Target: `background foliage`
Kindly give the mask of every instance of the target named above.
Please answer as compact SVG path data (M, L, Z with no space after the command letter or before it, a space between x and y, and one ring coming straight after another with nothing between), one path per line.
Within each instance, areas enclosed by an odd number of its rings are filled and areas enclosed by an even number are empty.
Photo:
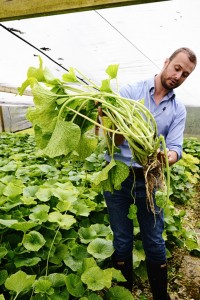
M120 272L112 268L110 262L113 251L112 242L112 233L110 229L106 206L101 192L91 187L94 174L99 171L105 165L104 156L101 151L97 151L88 157L85 162L72 163L63 157L52 159L45 157L35 145L34 136L27 134L1 134L0 151L0 232L1 236L0 257L1 261L0 274L0 299L66 299L96 300L105 299L134 299L129 291L114 284L124 279ZM200 142L194 138L184 139L184 151L183 158L171 168L171 194L169 202L165 208L165 230L164 234L169 258L172 254L174 246L184 247L188 250L199 254L199 246L195 233L184 228L183 223L185 212L182 205L190 205L199 183ZM142 281L146 280L145 258L140 237L134 206L131 206L129 217L133 219L135 227L134 268L135 275Z

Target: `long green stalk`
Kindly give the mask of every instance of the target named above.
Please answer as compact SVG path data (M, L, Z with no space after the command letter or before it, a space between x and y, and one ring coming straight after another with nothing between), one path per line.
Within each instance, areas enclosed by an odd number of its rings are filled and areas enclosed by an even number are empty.
M63 76L63 81L56 80L51 83L43 79L43 83L52 86L51 100L55 95L55 105L46 110L48 116L47 120L50 120L51 114L55 117L53 121L56 122L60 119L64 122L76 123L76 116L83 118L82 124L87 121L92 124L102 129L107 140L108 133L111 133L111 147L107 144L112 157L114 157L115 135L122 135L127 140L132 154L132 158L141 165L146 172L145 177L150 192L153 191L148 183L153 179L153 183L156 187L156 177L154 173L158 172L161 179L162 165L157 158L157 151L162 143L164 153L166 157L166 163L168 163L167 156L166 145L163 137L158 137L158 133L156 121L148 108L144 105L144 101L134 101L133 99L125 98L112 90L110 84L110 80L115 78L118 87L116 65L112 65L111 68L105 69L110 78L102 82L101 88L98 86L77 69L76 70L83 78L84 82L79 79L75 74L74 70L71 70L70 76ZM53 144L55 136L59 133L59 126L62 122L56 126L49 129L50 140L44 143L48 142L47 147L49 153ZM43 139L43 129L45 122L37 123L38 117L38 111L44 112L41 101L35 104L39 106L35 112L36 120L33 125L37 125L41 130L41 139ZM94 113L98 114L98 107L100 106L105 116L101 118L101 123L94 119ZM169 167L166 168L167 176L167 187L169 196ZM52 91L57 91L58 87L65 90L65 94L60 94ZM34 112L30 112L30 120L34 120ZM22 90L28 85L26 80L22 86ZM65 137L60 144L65 148ZM65 124L64 128L70 128L70 124ZM90 124L86 124L85 129L90 128ZM30 86L34 78L30 77ZM84 133L81 127L80 134ZM153 202L151 202L151 207L153 210ZM38 78L36 75L35 81L37 82ZM61 136L65 134L64 129ZM106 122L108 118L111 122ZM90 101L93 101L92 106ZM39 71L41 74L41 67Z

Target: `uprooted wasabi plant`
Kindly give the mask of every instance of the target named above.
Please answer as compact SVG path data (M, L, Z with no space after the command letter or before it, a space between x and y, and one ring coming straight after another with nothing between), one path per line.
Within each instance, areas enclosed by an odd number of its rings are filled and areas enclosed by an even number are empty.
M101 128L105 139L104 148L101 143L102 149L106 149L112 158L109 164L105 166L93 180L93 184L100 189L111 191L121 188L121 183L125 180L129 173L128 166L121 162L114 159L114 152L118 151L115 142L115 134L123 135L128 142L130 147L133 159L143 166L146 183L147 197L147 201L153 213L154 209L152 194L154 187L158 188L159 196L167 200L169 196L170 177L167 156L165 162L163 162L157 159L157 153L161 147L166 155L166 147L164 137L157 135L157 126L154 118L147 108L143 105L143 99L136 101L121 97L118 91L114 91L111 87L111 80L116 80L116 87L118 86L117 77L118 69L119 65L110 65L106 70L108 79L102 80L101 87L97 85L76 69L70 68L69 72L62 75L62 80L54 77L48 69L44 66L41 57L39 68L31 67L28 69L27 78L19 89L19 93L22 95L25 89L30 85L32 92L35 106L28 109L27 118L32 124L34 129L37 145L42 150L44 154L52 158L60 156L64 156L68 159L82 161L91 154L98 145L98 138L93 134L91 134L91 129L95 127ZM100 106L104 114L100 123L98 120L98 108Z

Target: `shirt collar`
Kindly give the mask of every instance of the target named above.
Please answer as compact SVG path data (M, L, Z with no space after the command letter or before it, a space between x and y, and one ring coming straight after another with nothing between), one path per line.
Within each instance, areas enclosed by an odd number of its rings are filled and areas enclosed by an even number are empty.
M155 76L150 78L148 81L148 89L151 95L155 94L154 93L155 87L155 78L156 74ZM172 100L176 97L175 96L174 90L170 90L167 95L162 99L165 100Z

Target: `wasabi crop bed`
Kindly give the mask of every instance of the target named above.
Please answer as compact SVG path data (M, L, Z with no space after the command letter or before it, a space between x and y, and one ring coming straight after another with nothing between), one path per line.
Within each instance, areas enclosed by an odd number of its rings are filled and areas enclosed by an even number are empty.
M135 299L128 290L116 285L117 281L123 280L122 275L110 266L110 259L113 252L112 237L106 207L101 191L93 187L92 182L95 175L105 166L104 155L99 149L82 162L66 160L64 156L52 159L44 155L36 145L34 136L26 134L9 134L1 133L0 138L0 202L0 225L1 241L0 254L1 258L0 277L0 299L12 300L17 299L79 299L83 300L120 299ZM191 199L195 194L195 188L198 182L199 166L199 158L190 154L199 147L196 141L189 140L185 145L186 151L183 158L171 171L172 193L169 201L165 208L165 234L168 251L168 257L173 256L173 245L198 253L200 249L194 231L183 228L184 209L178 210L175 204L178 199L184 205L188 204ZM144 254L139 236L139 230L133 205L132 204L129 216L135 224L135 246L133 250L135 276L139 278L144 282L146 278L144 259Z

